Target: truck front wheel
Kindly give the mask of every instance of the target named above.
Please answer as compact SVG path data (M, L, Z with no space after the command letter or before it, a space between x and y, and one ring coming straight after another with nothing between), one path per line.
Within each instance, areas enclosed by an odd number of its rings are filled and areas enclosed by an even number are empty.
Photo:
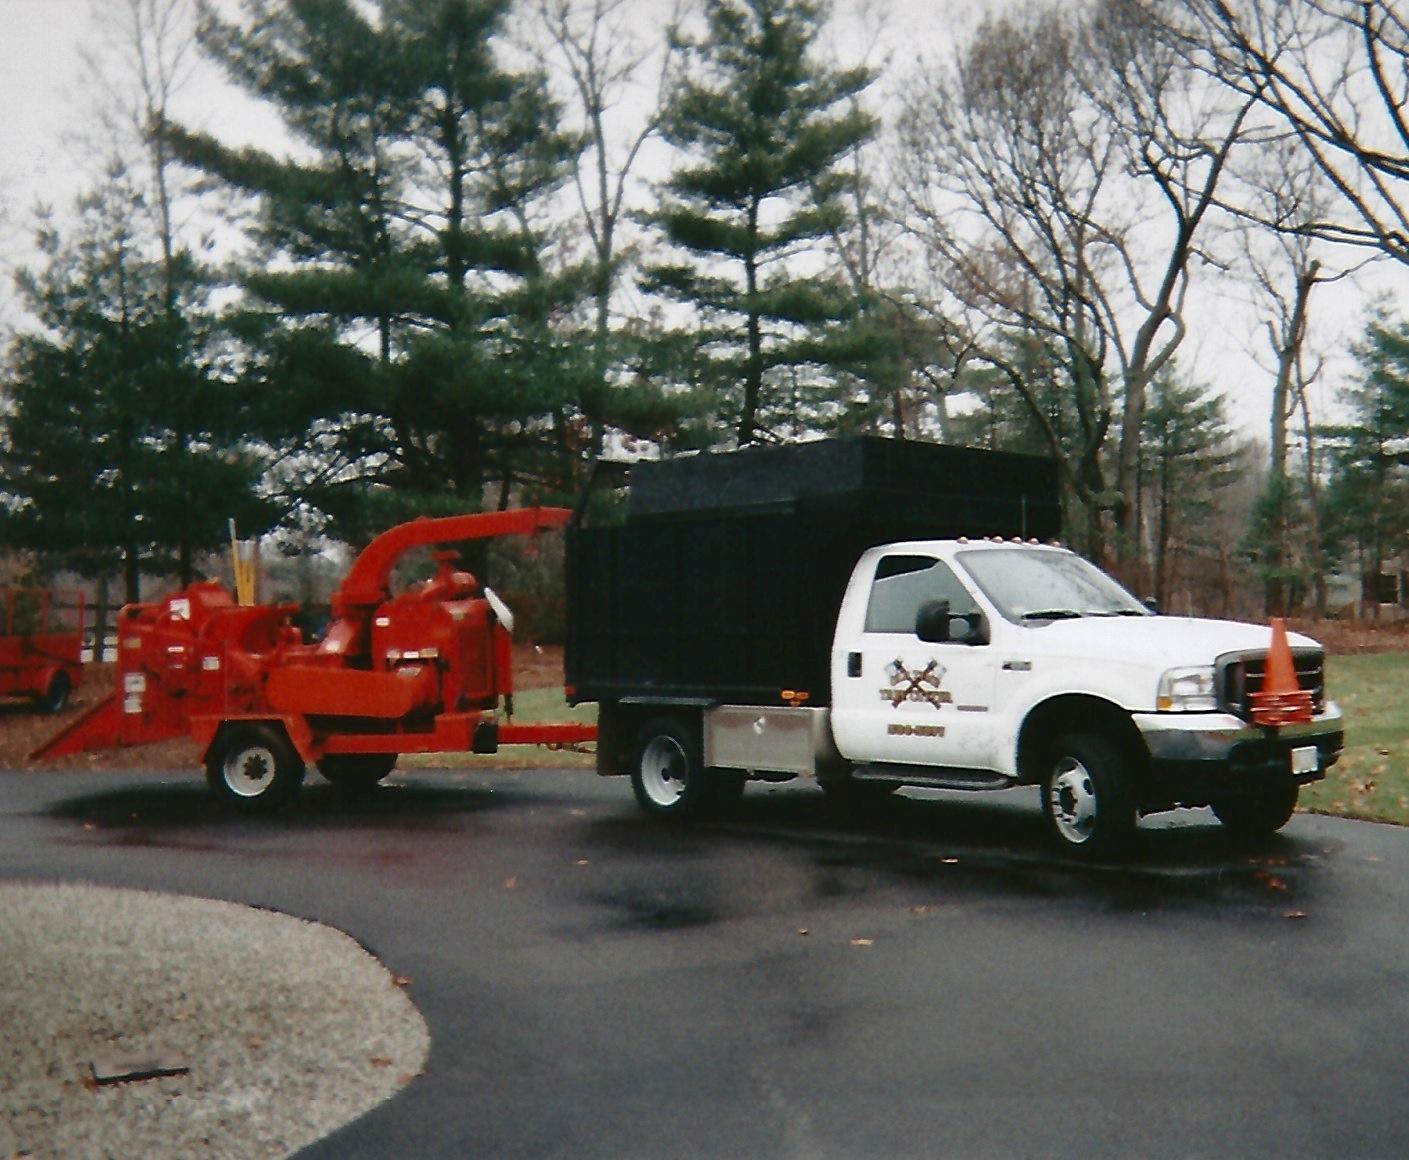
M1286 783L1261 792L1224 799L1213 803L1214 813L1225 828L1239 837L1256 838L1269 836L1280 829L1290 820L1298 801L1298 786L1294 783Z
M697 725L678 717L660 717L648 721L638 734L631 765L631 782L637 802L647 814L666 819L688 821L721 809L737 799L743 788L744 776L741 772L707 770L703 767L702 748Z
M1050 749L1043 789L1043 812L1054 837L1067 851L1089 857L1103 857L1118 851L1130 838L1135 830L1136 814L1130 788L1118 750L1105 738L1095 734L1070 734L1060 737Z
M230 725L220 731L206 756L207 782L218 798L247 812L268 812L290 800L300 790L305 774L305 764L280 727L266 724Z

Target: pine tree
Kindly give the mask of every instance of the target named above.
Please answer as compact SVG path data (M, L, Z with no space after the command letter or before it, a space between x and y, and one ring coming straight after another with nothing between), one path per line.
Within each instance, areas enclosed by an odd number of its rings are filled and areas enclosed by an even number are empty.
M1143 422L1140 506L1149 544L1148 557L1154 597L1162 607L1169 602L1175 580L1173 564L1177 560L1195 561L1220 548L1220 537L1213 520L1222 494L1236 473L1237 448L1226 418L1224 399L1203 387L1167 376L1153 382Z
M829 10L820 0L706 0L707 34L697 39L681 38L686 66L668 98L663 120L663 137L687 156L665 184L661 207L649 217L685 260L648 268L644 288L694 309L700 386L714 393L740 444L751 443L798 414L827 408L829 368L859 364L867 358L866 343L848 327L858 305L846 282L821 272L817 245L839 228L845 216L840 160L873 132L874 122L854 101L872 80L866 68L832 69L818 60L815 45Z
M242 446L239 400L215 373L219 347L203 303L205 286L188 260L172 262L145 244L135 224L144 212L143 201L122 169L114 168L94 192L80 199L71 233L44 225L38 239L44 265L19 277L20 296L43 329L21 335L10 352L9 405L0 433L0 523L5 543L37 550L49 561L93 577L122 569L128 601L139 599L141 571L166 571L190 559L191 551L220 545L230 516L255 532L268 526L278 514L254 494L261 464Z
M286 429L289 460L307 468L292 484L354 540L400 514L485 503L486 484L498 482L501 497L518 478L554 481L562 476L562 428L574 412L580 347L561 323L584 290L574 271L553 271L552 239L540 207L562 181L576 143L555 129L558 113L540 73L502 69L495 48L509 0L316 0L243 0L240 20L228 20L208 5L199 42L237 84L272 107L299 145L297 159L228 147L209 135L179 134L182 156L254 199L256 251L242 279L249 301L240 325L253 350L252 381L269 405L269 430Z
M1327 497L1327 511L1333 534L1343 546L1356 550L1366 585L1372 584L1386 562L1409 551L1409 323L1379 316L1371 320L1356 353L1360 366L1359 381L1347 390L1344 401L1349 409L1349 423L1325 431L1332 458L1332 475Z

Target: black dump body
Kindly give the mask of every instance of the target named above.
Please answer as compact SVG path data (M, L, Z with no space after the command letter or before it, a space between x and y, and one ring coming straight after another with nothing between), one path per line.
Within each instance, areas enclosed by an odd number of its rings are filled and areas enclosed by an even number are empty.
M806 694L809 706L830 704L828 657L836 615L857 556L877 544L913 539L991 536L1051 539L1060 534L1060 512L1055 465L1039 457L876 438L854 438L634 464L626 520L617 526L574 528L569 535L566 682L575 700L608 702L631 698L762 704L784 704L783 691Z

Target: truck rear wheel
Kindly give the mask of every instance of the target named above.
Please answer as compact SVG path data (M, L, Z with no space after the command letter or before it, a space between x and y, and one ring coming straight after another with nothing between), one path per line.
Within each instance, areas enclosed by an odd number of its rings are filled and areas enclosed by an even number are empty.
M735 803L742 792L745 779L743 771L704 769L698 724L678 717L659 717L648 721L638 733L631 764L631 782L637 802L646 813L661 818L686 821L709 815Z
M398 758L397 754L373 754L365 755L343 754L330 754L322 757L318 762L318 770L326 780L345 792L352 793L367 791L387 777L395 768Z
M1282 828L1290 819L1297 804L1299 788L1295 783L1286 783L1254 794L1232 797L1212 803L1214 812L1224 827L1237 836L1252 838L1269 836Z
M1104 737L1094 734L1068 734L1059 738L1050 748L1043 788L1043 810L1051 832L1065 850L1086 857L1103 857L1119 851L1133 835L1136 819L1134 803L1118 750Z
M305 775L305 764L280 727L268 724L238 724L224 727L213 742L206 759L207 782L218 798L247 812L267 812L285 803L298 793Z

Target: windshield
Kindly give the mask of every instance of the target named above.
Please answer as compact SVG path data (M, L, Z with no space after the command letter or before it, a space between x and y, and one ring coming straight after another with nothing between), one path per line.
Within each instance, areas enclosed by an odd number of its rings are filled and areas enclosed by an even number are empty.
M1016 622L1031 622L1088 616L1148 616L1148 610L1103 572L1076 555L1062 551L1018 548L961 552L956 558L1005 617Z

